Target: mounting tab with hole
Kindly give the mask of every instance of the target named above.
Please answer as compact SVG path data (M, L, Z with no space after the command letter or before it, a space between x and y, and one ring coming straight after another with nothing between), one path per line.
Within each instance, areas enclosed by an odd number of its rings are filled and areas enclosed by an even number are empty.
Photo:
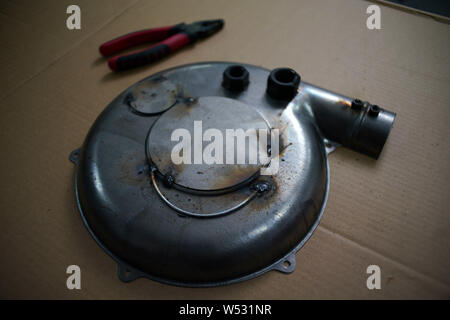
M280 260L280 262L276 264L272 269L283 273L287 273L287 274L291 273L295 270L296 264L295 254L291 254L286 257Z
M69 158L69 159L72 163L76 164L78 163L79 155L80 157L81 148L78 148L74 150L70 153Z

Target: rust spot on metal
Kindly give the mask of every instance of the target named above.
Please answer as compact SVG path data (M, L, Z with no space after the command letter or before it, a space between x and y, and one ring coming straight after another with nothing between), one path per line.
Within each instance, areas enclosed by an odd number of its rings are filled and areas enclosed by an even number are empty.
M338 99L338 104L340 105L344 105L346 107L351 108L351 102L344 99L340 99L339 101Z
M283 156L285 152L288 148L288 147L292 145L292 142L287 143L282 137L281 135L280 137L281 139L280 144L280 149L278 157L279 155L279 157Z
M277 177L273 176L260 176L256 181L266 182L269 183L271 187L269 191L265 192L261 197L256 197L247 205L252 209L251 211L253 214L255 210L259 214L260 213L265 210L269 209L277 195L279 191L279 183Z
M175 91L177 102L180 103L184 104L189 107L197 103L198 101L198 97L192 97L194 96L188 94L183 87L179 84L177 84L176 91Z
M241 165L223 164L221 168L226 168L226 172L224 175L215 177L215 182L213 185L213 189L218 190L223 189L227 187L243 183L247 180L250 181L259 173L253 165Z
M184 168L184 163L178 164L174 164L171 158L171 153L166 150L160 150L160 152L156 152L155 155L150 158L151 162L155 164L158 163L157 167L158 171L162 174L170 174L174 176L176 178L179 173L183 172Z
M271 157L273 158L277 156L281 157L289 146L293 144L290 142L288 142L287 135L287 130L286 132L287 127L286 125L282 125L279 129L279 151L278 155L275 155Z
M172 89L176 86L164 76L160 76L140 82L127 95L124 102L127 104L135 111L143 113L158 113L165 110L177 102L177 91Z
M175 95L176 103L184 106L184 108L180 108L179 111L174 117L175 120L180 119L181 119L189 114L193 107L195 107L198 103L198 97L194 97L186 92L182 86L178 84L176 90Z
M149 183L150 179L148 173L148 166L144 157L143 157L141 152L137 152L130 153L119 159L119 172L118 181L125 184L130 185L140 185L144 183Z
M176 178L179 174L183 172L184 168L184 163L178 164L173 164L172 162L165 166L163 167L165 168L161 168L161 173L164 174L168 174L172 175L175 179L175 183L176 182Z

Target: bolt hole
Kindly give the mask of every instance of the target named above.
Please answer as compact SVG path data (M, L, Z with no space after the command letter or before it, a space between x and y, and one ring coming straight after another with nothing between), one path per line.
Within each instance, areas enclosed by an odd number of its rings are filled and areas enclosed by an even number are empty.
M243 76L245 71L245 69L241 66L232 66L229 71L229 75L235 78L239 78Z
M379 113L381 109L380 108L378 105L371 105L370 110L372 113Z
M274 74L276 80L282 83L290 83L294 80L295 76L296 75L294 71L290 69L282 69L277 72Z
M332 148L332 144L328 142L325 144L327 148Z
M284 261L283 264L284 269L285 268L289 268L291 266L291 262L289 261Z
M125 277L127 278L131 275L131 271L128 269L126 269L124 273Z

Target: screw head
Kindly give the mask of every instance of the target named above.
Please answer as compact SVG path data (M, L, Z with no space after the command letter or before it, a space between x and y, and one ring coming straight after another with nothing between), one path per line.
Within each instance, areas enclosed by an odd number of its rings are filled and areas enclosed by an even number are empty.
M378 115L381 110L381 108L377 105L371 105L369 108L368 113L370 116L374 116L374 117L378 116Z
M360 110L364 107L364 103L359 99L354 99L351 104L351 108L355 110Z
M169 188L174 184L175 180L175 179L172 175L168 174L165 174L164 177L163 181L165 186Z
M265 181L261 182L258 182L253 185L253 189L259 194L257 195L261 195L266 192L270 190L271 188L271 187L270 183L269 183Z

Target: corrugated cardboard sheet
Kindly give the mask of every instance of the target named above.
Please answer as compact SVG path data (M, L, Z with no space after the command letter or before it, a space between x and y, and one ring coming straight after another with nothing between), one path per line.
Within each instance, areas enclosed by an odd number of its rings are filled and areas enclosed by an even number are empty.
M425 17L381 6L381 30L368 30L366 9L371 3L363 1L285 1L147 1L129 0L75 1L81 8L81 30L70 31L66 27L66 7L74 1L37 1L11 0L0 3L0 89L0 184L0 298L227 298L290 298L450 298L450 175L448 167L450 155L449 135L450 107L450 25ZM157 71L182 64L209 60L237 61L272 68L282 66L293 67L307 81L346 95L366 99L397 113L396 122L380 159L376 161L347 149L339 149L330 156L331 184L330 198L322 222L308 243L297 255L297 270L290 275L271 272L253 280L229 286L205 289L178 288L143 279L127 284L118 281L116 264L98 247L85 228L75 207L73 184L73 165L68 160L68 153L80 146L94 119L114 97L133 83ZM221 32L156 64L120 74L111 74L104 59L99 58L98 45L124 33L146 28L220 17L226 19L226 27ZM66 267L72 264L80 265L82 272L82 290L66 289ZM366 268L373 263L381 267L382 290L368 290Z

